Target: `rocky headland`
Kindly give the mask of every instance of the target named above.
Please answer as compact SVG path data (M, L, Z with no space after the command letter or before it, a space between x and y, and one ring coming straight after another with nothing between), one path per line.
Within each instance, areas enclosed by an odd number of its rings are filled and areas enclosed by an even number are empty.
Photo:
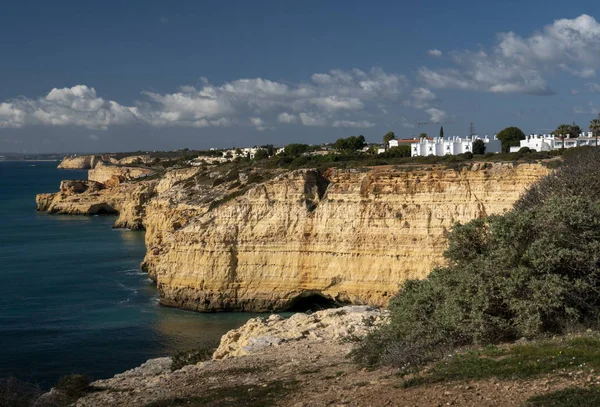
M114 226L146 230L147 252L142 266L156 282L163 305L199 311L270 311L305 308L313 304L363 304L384 306L406 278L423 278L437 265L442 265L447 233L453 224L508 210L526 188L549 171L542 163L473 163L457 168L440 165L383 166L357 169L301 170L291 171L281 170L237 169L231 166L182 168L152 172L141 167L100 164L91 170L87 181L64 181L58 193L37 195L38 209L53 213L74 214L114 213L119 215Z

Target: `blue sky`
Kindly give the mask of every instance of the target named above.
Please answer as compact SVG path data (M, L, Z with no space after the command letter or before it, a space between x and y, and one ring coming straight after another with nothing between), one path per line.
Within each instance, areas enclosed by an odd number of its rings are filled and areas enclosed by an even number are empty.
M445 134L465 135L472 120L479 134L491 134L515 124L528 133L548 131L559 124L575 121L583 127L600 112L600 6L595 2L506 1L489 4L479 1L423 1L417 2L367 1L219 1L39 2L23 1L4 7L0 16L0 151L30 152L105 151L246 146L273 143L333 141L339 137L361 134L376 142L390 129L402 138L416 134L415 122L444 122ZM420 129L437 136L440 124L429 124Z

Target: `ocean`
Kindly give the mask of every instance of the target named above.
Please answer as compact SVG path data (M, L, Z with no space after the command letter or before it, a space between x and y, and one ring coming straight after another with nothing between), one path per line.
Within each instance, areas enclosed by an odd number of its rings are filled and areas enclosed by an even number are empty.
M112 230L113 216L77 216L51 215L36 212L35 194L57 191L61 179L87 179L87 170L56 170L57 162L0 162L0 377L12 376L47 387L55 383L61 375L75 373L87 374L93 379L105 378L134 367L151 358L169 355L216 341L227 331L241 325L256 314L242 313L201 314L163 307L158 304L158 295L153 282L138 268L145 252L143 231Z

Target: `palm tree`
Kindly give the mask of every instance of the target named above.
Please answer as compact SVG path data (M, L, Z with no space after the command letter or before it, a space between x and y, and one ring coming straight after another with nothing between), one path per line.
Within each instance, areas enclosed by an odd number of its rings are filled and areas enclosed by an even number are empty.
M571 125L565 124L560 124L554 132L554 134L558 136L561 139L562 143L562 149L566 148L565 147L564 142L565 136L569 135L571 131Z
M595 138L595 145L598 146L598 136L600 132L600 114L598 115L599 119L594 119L590 121L589 129L593 134Z

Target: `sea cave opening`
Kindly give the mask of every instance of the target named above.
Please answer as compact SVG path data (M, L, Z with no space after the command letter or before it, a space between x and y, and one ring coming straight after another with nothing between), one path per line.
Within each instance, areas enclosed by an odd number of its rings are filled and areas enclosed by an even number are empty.
M319 311L324 309L335 308L339 307L339 304L331 298L326 297L319 293L311 292L307 292L309 293L304 293L293 299L290 304L286 311L293 312L307 312L309 311L314 312Z

